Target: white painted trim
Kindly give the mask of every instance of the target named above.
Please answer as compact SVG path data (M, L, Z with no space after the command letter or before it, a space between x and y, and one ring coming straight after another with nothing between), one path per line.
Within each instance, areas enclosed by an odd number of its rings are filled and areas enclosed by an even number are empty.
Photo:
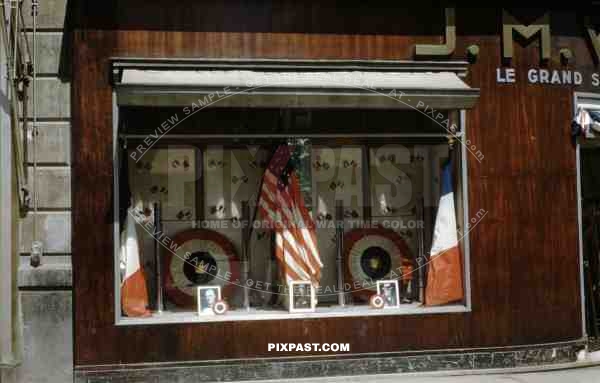
M600 109L600 104L582 103L577 103L575 107L575 113L578 107L581 107L585 109L597 110ZM576 95L575 97L577 97Z
M444 69L444 63L436 69L413 66L411 70L405 65L396 62L395 66L377 69L371 66L349 68L339 63L332 68L325 68L322 61L319 70L295 65L288 60L270 67L263 65L248 66L238 61L239 68L231 67L231 63L195 63L172 62L156 66L156 61L147 59L134 63L112 62L113 86L117 91L118 105L183 106L197 104L204 106L225 107L237 106L252 107L324 108L328 107L345 108L369 108L413 109L428 105L437 109L473 108L479 97L479 89L471 88L454 69ZM404 101L387 96L392 91L401 91ZM410 98L424 102L417 105L410 104Z
M453 72L383 72L361 71L311 71L307 72L297 71L292 72L272 71L234 70L170 70L148 69L123 69L120 85L159 86L172 86L188 88L193 86L206 87L223 87L230 92L236 92L232 88L274 87L300 89L340 89L357 88L357 85L374 89L439 90L468 90L472 89Z
M465 301L467 310L471 311L472 307L471 292L471 279L470 266L471 262L470 251L469 209L468 168L468 150L464 144L461 148L462 188L463 210L463 229L464 235L463 239L464 257L464 269ZM466 142L468 140L466 119L466 110L460 110L459 119L461 138L462 142Z
M583 262L584 264L583 251L583 236L582 207L581 172L581 163L580 165L581 157L580 151L582 146L577 141L576 148L576 169L577 175L576 179L577 185L577 209L578 231L578 250L580 281L581 318L582 322L582 335L587 336L586 316L585 287L584 274L585 272Z
M118 130L119 124L119 110L117 104L116 93L113 89L112 94L112 113L113 135L113 215L114 215L113 222L113 246L114 252L113 257L114 267L113 271L114 285L114 299L115 323L121 322L121 296L120 269L119 265L120 259L119 255L120 247L119 196L119 153L118 142L119 134Z
M156 315L148 318L129 318L123 317L115 324L119 326L140 325L157 325L168 324L199 323L264 320L289 320L344 317L360 317L383 316L409 315L432 314L461 313L471 312L465 305L440 306L436 307L421 306L417 304L405 304L398 308L382 310L372 309L368 305L356 306L318 308L313 312L290 313L284 310L259 310L252 308L249 312L245 309L231 310L224 315L206 316L199 318L196 311L182 312L164 312L160 316Z
M600 93L584 92L575 92L574 96L576 97L576 100L581 99L600 99Z

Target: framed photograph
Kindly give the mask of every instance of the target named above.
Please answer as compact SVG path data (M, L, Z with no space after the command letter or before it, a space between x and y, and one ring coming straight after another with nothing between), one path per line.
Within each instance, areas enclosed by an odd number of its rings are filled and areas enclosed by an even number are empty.
M289 288L289 312L314 312L316 307L316 295L314 287L310 281L291 281Z
M198 315L215 315L213 308L216 303L221 300L221 286L198 286L197 289L197 299Z
M377 294L382 297L384 302L383 307L385 309L394 308L398 308L400 305L400 298L398 280L385 280L383 281L377 281Z

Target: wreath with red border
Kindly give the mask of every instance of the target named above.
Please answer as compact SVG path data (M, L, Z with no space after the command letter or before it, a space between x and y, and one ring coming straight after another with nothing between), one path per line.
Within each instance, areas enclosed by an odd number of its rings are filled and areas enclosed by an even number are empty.
M413 278L412 274L415 269L415 261L404 239L396 232L390 229L375 227L370 228L359 228L346 233L344 237L344 243L345 277L346 283L351 283L352 295L362 301L368 301L373 294L376 294L376 285L371 288L362 287L364 280L357 280L352 272L354 258L352 257L356 255L354 248L358 242L366 237L373 236L389 240L395 246L396 250L394 254L389 254L390 260L390 268L393 269L394 257L401 270L393 270L399 277L401 273L400 281L407 281ZM385 274L378 278L373 278L373 281L386 279ZM373 243L374 247L378 244Z
M223 275L219 275L218 270L210 275L214 275L213 281L220 281L217 285L221 286L221 299L226 299L231 300L235 292L236 285L239 281L240 275L240 271L239 258L236 253L233 244L223 235L215 231L204 229L191 229L178 233L173 239L174 246L169 246L169 248L178 249L183 246L186 242L194 240L200 240L213 242L221 249L228 260L229 272L227 275L228 282L223 280ZM181 307L192 308L197 306L195 291L191 296L180 286L176 286L172 270L173 262L181 262L182 267L193 267L197 266L188 260L185 260L171 251L165 251L166 254L163 258L163 284L165 293L169 300ZM193 255L197 252L192 249L189 253ZM189 282L194 285L193 281Z

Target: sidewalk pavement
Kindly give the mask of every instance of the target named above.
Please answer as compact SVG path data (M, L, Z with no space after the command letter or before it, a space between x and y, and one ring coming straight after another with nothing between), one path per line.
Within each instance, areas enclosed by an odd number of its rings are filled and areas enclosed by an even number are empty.
M344 377L289 380L285 382L294 383L431 383L547 383L600 383L600 365L557 370L522 373L501 373L478 375L446 376L436 374L422 375L404 374L382 375L371 375ZM275 381L262 381L260 383L272 383Z

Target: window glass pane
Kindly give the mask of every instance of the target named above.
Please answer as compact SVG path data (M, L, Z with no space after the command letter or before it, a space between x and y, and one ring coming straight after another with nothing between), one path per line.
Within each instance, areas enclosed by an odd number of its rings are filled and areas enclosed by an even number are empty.
M156 309L159 285L163 288L166 313L196 313L199 295L201 304L213 305L213 298L201 294L216 294L214 301L226 301L229 315L265 315L276 312L291 314L309 312L333 313L352 310L360 315L373 310L370 300L375 294L383 295L391 308L419 308L423 303L423 291L427 267L418 268L417 257L429 253L441 183L441 169L450 156L444 128L417 112L355 111L207 110L168 131L160 131L160 122L176 116L175 109L124 108L120 132L127 141L128 171L121 175L120 183L127 185L131 198L131 210L138 220L139 256L145 275L150 307ZM318 284L295 285L290 295L290 272L301 275L294 267L312 269L309 255L311 228L303 225L295 235L284 231L279 238L276 229L260 226L262 214L257 207L261 200L261 187L273 156L282 145L287 145L291 154L284 169L274 176L279 190L290 192L293 178L297 176L299 195L314 225L315 248L322 266L318 268ZM458 223L462 225L462 189L460 182L460 155L454 155ZM159 245L163 278L159 280L156 259L156 240ZM154 205L159 202L161 225L154 227ZM302 217L302 206L295 202L294 218ZM199 314L216 314L210 308L200 307ZM151 146L146 137L160 137ZM278 258L278 247L289 252ZM301 258L294 263L285 256ZM215 291L197 288L218 287Z

